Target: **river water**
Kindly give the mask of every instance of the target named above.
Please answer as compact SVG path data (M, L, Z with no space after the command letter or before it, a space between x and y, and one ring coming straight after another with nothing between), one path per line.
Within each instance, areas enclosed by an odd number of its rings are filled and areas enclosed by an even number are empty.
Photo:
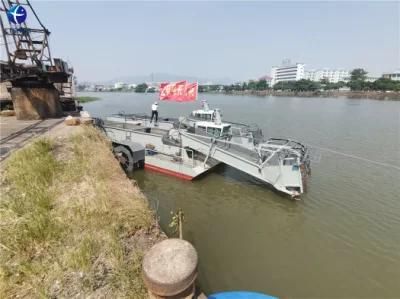
M226 119L238 122L257 123L267 137L291 137L319 149L315 154L307 192L300 201L293 201L276 193L236 170L226 166L219 167L213 172L193 182L188 182L146 171L136 171L133 176L156 210L163 228L169 232L170 212L182 207L185 215L184 237L195 245L199 254L199 283L206 293L224 290L242 289L258 291L282 297L379 298L400 297L400 102L333 98L300 98L211 95L201 95L213 107L221 108ZM119 112L149 112L151 103L156 99L157 94L111 93L84 94L99 96L102 100L83 105L91 114L99 116ZM198 108L201 103L169 103L161 102L159 106L160 115L178 117Z

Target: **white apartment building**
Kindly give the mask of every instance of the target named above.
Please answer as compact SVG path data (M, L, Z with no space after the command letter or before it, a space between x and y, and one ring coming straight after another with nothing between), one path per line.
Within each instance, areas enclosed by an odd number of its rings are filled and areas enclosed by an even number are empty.
M374 82L380 78L381 77L375 77L377 76L373 77L375 76L367 76L365 80L367 82Z
M391 73L385 73L381 76L384 78L391 79L391 80L400 81L400 69L398 70L397 70Z
M128 87L127 86L127 84L123 82L118 82L114 83L114 89L119 89Z
M323 79L327 79L330 83L336 83L340 81L345 81L345 82L349 80L350 75L349 71L340 69L321 69L319 70L311 70L305 71L304 79L306 79L319 82Z
M300 63L295 63L297 64L288 65L284 65L277 67L272 67L271 72L271 79L272 77L271 84L272 86L277 83L280 82L297 81L303 79L304 79L305 71L305 65Z

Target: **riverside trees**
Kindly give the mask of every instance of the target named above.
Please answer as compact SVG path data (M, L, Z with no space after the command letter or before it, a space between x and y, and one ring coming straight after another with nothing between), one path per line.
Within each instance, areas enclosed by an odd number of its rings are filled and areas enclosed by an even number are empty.
M146 91L148 87L149 86L145 83L141 83L143 84L139 84L135 87L134 91L138 93L142 93L146 92Z
M350 72L350 77L347 82L341 81L334 83L330 82L327 78L323 78L320 82L304 79L296 81L277 82L272 88L274 90L300 92L314 92L336 90L346 87L350 88L353 91L400 91L400 81L396 81L386 78L380 78L372 82L367 78L368 72L361 68L356 68ZM225 93L252 91L265 91L271 89L267 81L263 79L259 80L250 80L246 82L242 82L228 85L199 85L199 92L227 92Z
M255 91L261 91L269 89L269 88L268 84L266 80L249 80L248 82L238 83L224 86L224 91L248 91L246 90Z
M279 82L278 83L274 85L273 89L276 90L286 90L299 92L297 91L316 91L320 89L322 85L318 82L311 81L311 80L302 79L297 81Z
M387 91L400 91L400 83L399 81L395 81L387 78L379 78L379 79L371 83L369 86L372 90Z
M395 81L388 78L384 78L382 77L372 82L367 80L367 76L368 72L361 68L356 68L351 73L350 80L347 84L352 91L366 91L370 90L379 91L400 91L400 81Z
M357 69L352 70L350 74L350 80L348 83L348 88L349 86L352 91L359 91L364 90L367 85L366 82L368 72L361 68L357 68Z

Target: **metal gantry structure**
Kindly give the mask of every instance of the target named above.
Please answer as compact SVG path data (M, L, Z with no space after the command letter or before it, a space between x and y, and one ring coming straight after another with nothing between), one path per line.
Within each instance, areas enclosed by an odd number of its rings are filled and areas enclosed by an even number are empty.
M0 7L0 22L3 46L6 56L6 60L0 62L1 70L1 81L11 81L13 85L23 84L24 82L53 83L63 83L68 82L68 77L71 75L72 71L64 61L56 58L52 59L49 42L50 31L44 26L31 4L29 0L19 1L1 0ZM23 6L29 18L20 24L15 24L8 19L7 15L7 11L15 5ZM29 19L35 28L28 26L26 21Z

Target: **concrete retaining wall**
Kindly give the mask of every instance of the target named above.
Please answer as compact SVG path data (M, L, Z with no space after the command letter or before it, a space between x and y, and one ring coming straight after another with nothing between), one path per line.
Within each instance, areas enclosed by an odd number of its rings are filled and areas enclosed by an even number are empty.
M11 96L9 92L8 91L8 87L11 87L11 84L8 82L3 82L1 83L0 84L0 100L11 100Z
M46 87L47 88L23 87L13 87L11 90L11 96L16 114L17 119L24 120L38 119L51 118L61 117L63 114L61 105L59 101L59 93L57 89L53 87L52 88Z

